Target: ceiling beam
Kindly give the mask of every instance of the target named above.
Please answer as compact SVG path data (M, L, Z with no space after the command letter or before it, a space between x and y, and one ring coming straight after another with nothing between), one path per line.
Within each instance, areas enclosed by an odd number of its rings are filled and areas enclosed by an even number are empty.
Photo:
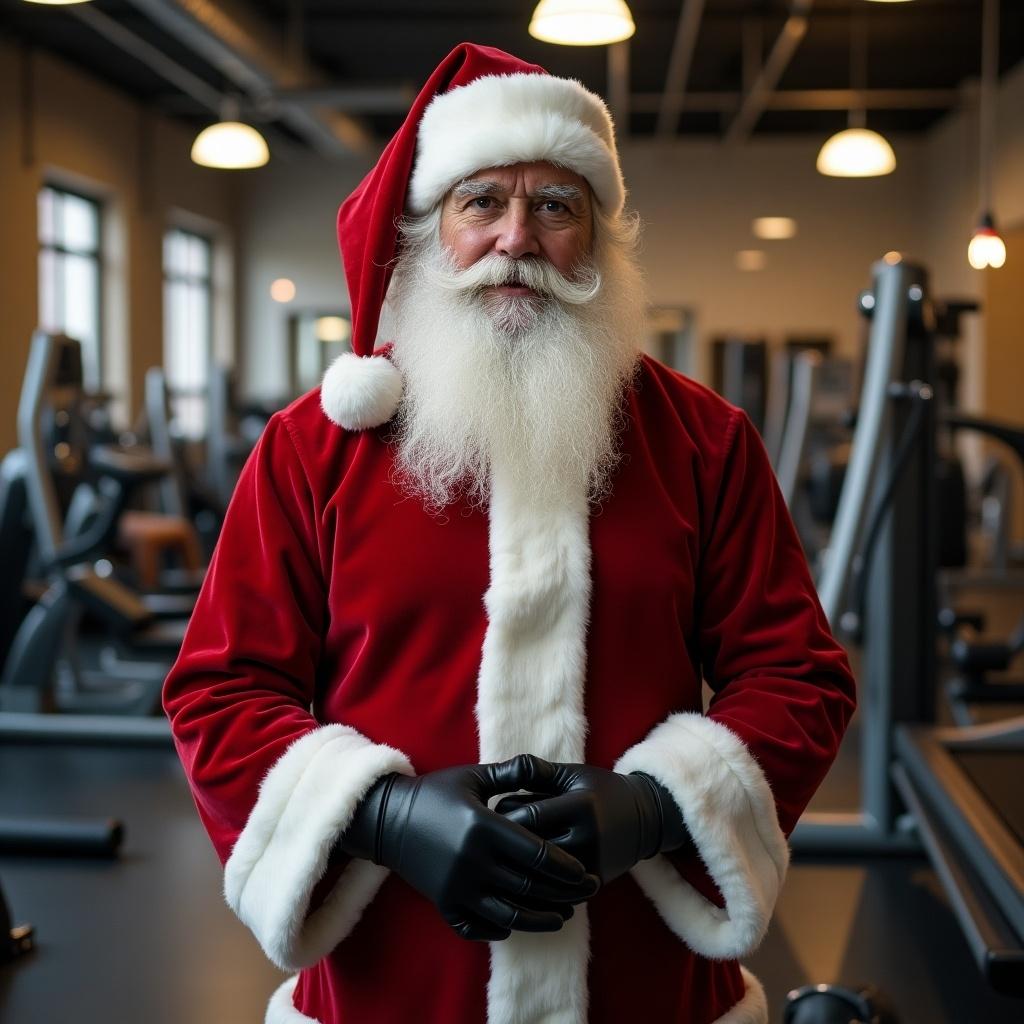
M305 58L284 44L280 33L251 9L230 0L130 0L131 4L202 59L208 62L256 103L272 103L277 89L319 86L320 77ZM373 145L371 134L344 112L314 110L297 103L283 101L277 108L282 121L324 156L335 157L370 149Z
M792 0L789 16L776 40L768 57L753 84L744 97L742 105L727 129L725 140L728 144L742 143L748 138L761 114L767 107L770 97L807 31L809 13L814 0Z
M630 95L629 88L630 47L629 39L608 46L607 61L608 89L608 103L618 137L623 140L629 136Z
M325 85L310 88L278 89L273 94L273 101L309 107L323 107L350 114L406 114L415 99L416 91L412 86L362 85L351 83L337 86Z
M662 99L658 112L656 131L661 138L676 135L679 117L682 112L686 90L705 0L683 0L665 82Z
M101 36L142 63L205 109L218 115L225 98L221 92L167 56L160 50L93 6L84 4L69 6L68 12Z
M765 109L775 111L847 111L851 106L872 109L909 110L920 109L949 109L960 104L964 97L964 89L821 89L817 90L786 90L773 92L765 101ZM679 97L678 102L682 111L701 113L729 113L739 110L744 100L744 93L721 91L690 93ZM664 93L634 93L630 100L632 109L639 113L654 113L660 110Z

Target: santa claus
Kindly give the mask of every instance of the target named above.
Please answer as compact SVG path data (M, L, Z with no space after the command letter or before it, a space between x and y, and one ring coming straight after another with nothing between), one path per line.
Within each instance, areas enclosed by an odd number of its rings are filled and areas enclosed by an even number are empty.
M491 48L462 44L437 68L379 162L341 209L337 226L352 304L353 352L338 359L319 388L274 416L242 474L179 658L166 682L165 705L199 812L225 867L226 899L275 963L295 974L270 1000L268 1023L576 1024L624 1021L751 1024L769 1019L761 986L738 962L761 941L786 872L788 835L832 761L854 705L852 676L820 610L804 558L757 434L741 410L641 353L644 299L611 120L602 101L582 87Z

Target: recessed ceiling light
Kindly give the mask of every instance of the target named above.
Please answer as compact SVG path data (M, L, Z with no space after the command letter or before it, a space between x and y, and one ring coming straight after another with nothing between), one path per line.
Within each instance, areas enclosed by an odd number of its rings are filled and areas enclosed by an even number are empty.
M797 229L796 221L790 217L771 216L756 218L752 223L752 229L755 236L761 239L770 240L780 240L789 239L795 236Z
M765 268L766 262L766 256L764 251L760 250L741 250L736 252L735 263L738 270L745 271L759 271Z

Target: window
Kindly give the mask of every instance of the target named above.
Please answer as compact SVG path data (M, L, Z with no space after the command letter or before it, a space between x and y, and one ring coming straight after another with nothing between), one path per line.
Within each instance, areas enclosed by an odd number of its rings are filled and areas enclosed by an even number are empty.
M39 257L39 282L40 324L45 331L67 334L81 343L86 388L99 389L101 378L101 207L95 200L47 185L39 192L38 207L40 252Z
M206 400L212 351L212 247L209 240L197 234L176 228L167 232L164 239L164 365L172 402L172 413L183 436L195 438L204 436L207 424Z

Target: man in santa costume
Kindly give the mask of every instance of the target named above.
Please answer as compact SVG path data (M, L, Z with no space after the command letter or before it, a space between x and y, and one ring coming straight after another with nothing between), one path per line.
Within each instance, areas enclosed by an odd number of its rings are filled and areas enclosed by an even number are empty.
M353 345L313 391L273 418L242 474L178 661L166 682L165 705L200 815L225 865L226 899L276 964L295 974L270 1000L271 1024L576 1024L625 1021L749 1024L768 1021L763 989L738 962L762 939L787 869L787 837L832 762L855 702L849 668L824 619L797 539L756 432L741 410L641 353L644 301L611 120L602 101L582 87L491 48L462 44L439 65L376 166L340 210L338 228L352 307Z

